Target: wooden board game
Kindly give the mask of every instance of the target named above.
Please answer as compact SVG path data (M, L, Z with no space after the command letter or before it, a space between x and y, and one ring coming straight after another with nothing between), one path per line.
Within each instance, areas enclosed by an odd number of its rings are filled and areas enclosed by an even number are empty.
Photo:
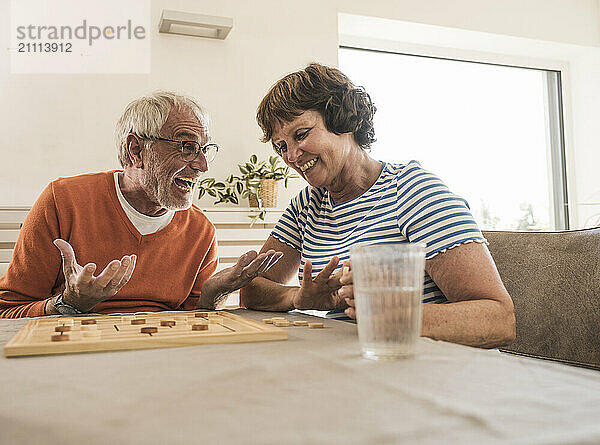
M270 324L265 324L223 311L211 312L160 313L152 314L123 314L92 317L56 318L32 319L4 346L4 356L9 357L101 351L175 347L188 345L283 340L287 339L287 332Z

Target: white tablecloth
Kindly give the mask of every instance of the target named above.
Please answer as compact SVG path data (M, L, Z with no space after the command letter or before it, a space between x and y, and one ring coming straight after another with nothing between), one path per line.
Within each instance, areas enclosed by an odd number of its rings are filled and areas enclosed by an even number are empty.
M336 443L413 444L463 443L484 444L600 444L600 372L423 339L416 358L380 363L360 358L355 324L323 319L326 329L288 328L289 337L286 341L197 346L162 349L0 359L0 444L9 444L181 444L196 443L327 444ZM0 342L4 344L25 324L25 320L0 320ZM273 314L238 310L238 314L259 320ZM288 315L289 319L311 319L305 315Z

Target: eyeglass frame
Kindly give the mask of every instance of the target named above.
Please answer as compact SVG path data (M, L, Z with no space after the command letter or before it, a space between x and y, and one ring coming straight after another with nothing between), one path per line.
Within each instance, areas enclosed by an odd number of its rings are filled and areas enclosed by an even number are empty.
M204 145L200 145L197 141L189 140L182 140L184 141L175 140L159 137L153 137L152 140L158 140L179 143L181 147L180 151L182 159L186 162L192 162L197 159L200 153L202 153L208 163L212 161L220 149L219 145L213 142L210 142ZM195 151L194 149L195 155L193 158L186 160L184 156L185 143L191 143L198 147ZM216 148L214 156L210 159L207 158L205 152L206 147L210 146L214 146Z

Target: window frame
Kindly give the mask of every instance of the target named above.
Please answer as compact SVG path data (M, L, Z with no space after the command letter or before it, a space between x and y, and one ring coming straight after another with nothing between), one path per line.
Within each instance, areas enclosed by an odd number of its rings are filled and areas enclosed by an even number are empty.
M554 230L568 230L571 226L570 222L575 217L570 213L569 200L569 186L568 181L566 133L570 131L565 116L566 101L563 81L566 77L566 65L556 61L508 56L490 53L483 53L453 48L435 47L410 43L359 36L340 35L338 54L340 49L351 49L453 61L501 66L506 67L538 70L545 72L545 95L547 102L545 111L547 124L548 148L548 154L550 158L550 182L552 186L549 192L551 201L550 205L551 213L550 218L554 224Z

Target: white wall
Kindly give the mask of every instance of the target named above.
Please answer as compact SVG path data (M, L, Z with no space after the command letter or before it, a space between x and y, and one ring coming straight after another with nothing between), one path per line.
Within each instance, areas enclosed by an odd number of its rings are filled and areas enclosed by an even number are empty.
M271 153L269 147L259 142L260 132L254 120L256 106L270 85L284 74L298 69L311 61L335 65L337 61L337 12L344 12L582 45L600 46L600 14L598 0L383 0L367 2L363 0L305 0L301 2L266 0L226 0L217 2L201 0L153 0L152 5L152 70L150 75L11 75L8 63L9 31L9 1L0 1L0 205L30 205L48 181L56 177L118 167L112 136L113 126L124 106L133 98L159 88L176 90L197 96L212 113L215 139L223 146L223 153L215 162L208 175L224 177L253 152L267 157ZM172 9L233 17L234 28L225 41L161 34L156 31L161 9ZM285 202L303 184L298 180L282 198ZM600 182L590 187L600 188Z

